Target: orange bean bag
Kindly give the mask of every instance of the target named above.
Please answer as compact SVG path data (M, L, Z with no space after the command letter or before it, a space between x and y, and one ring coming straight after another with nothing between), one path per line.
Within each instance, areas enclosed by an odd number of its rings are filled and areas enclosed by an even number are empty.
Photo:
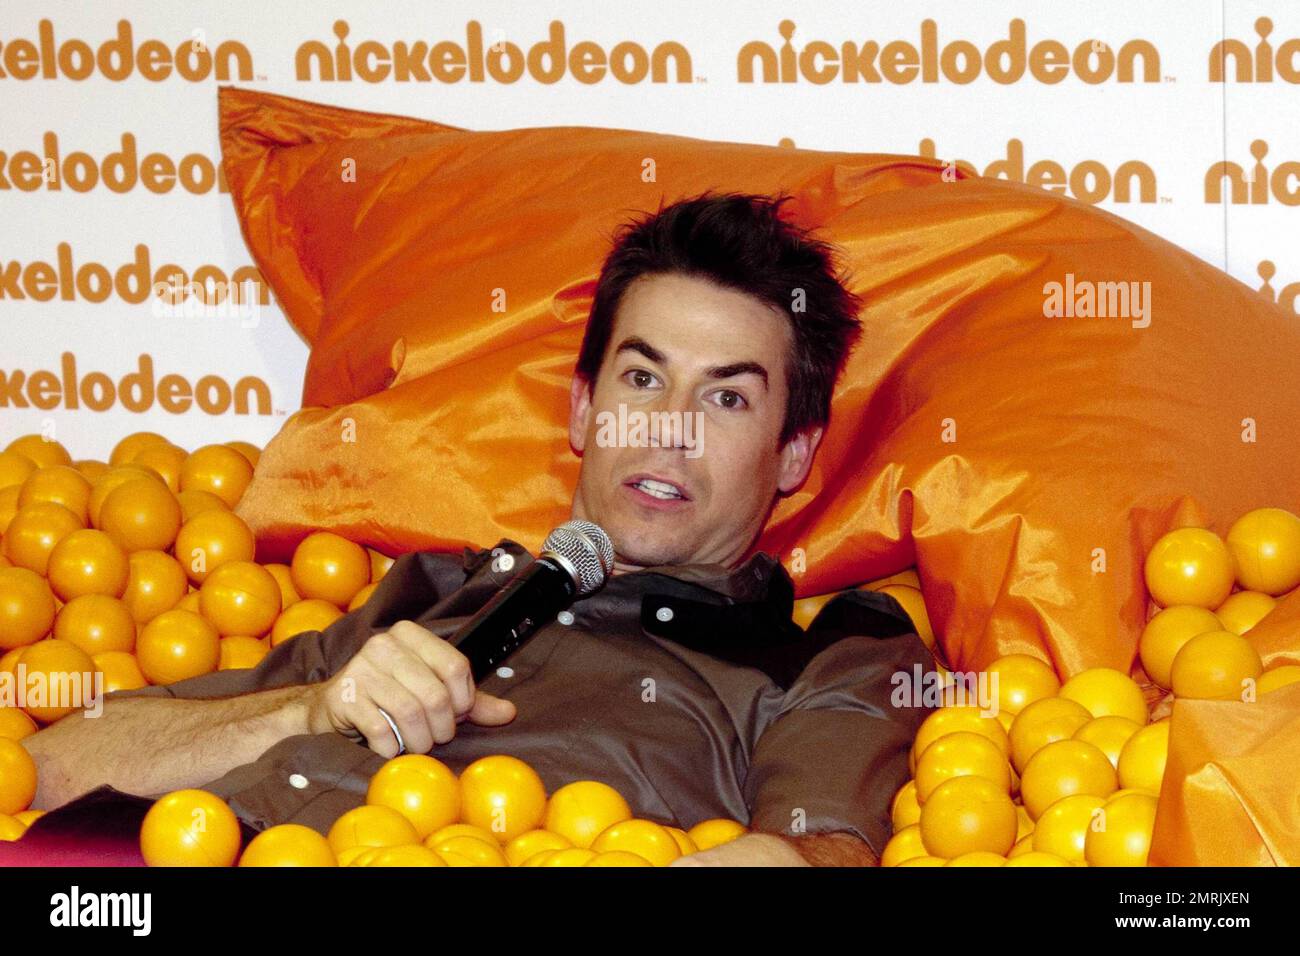
M919 157L807 151L585 127L472 132L423 121L327 107L249 91L222 89L220 105L224 168L251 253L311 350L300 410L268 446L238 511L257 533L263 558L283 558L306 533L324 527L387 552L489 546L505 535L533 549L568 513L579 464L566 441L567 391L595 280L613 230L629 216L708 189L791 193L790 216L841 248L864 309L865 333L837 390L831 425L806 486L781 502L756 547L781 554L803 597L848 587L916 565L942 649L953 668L975 669L1013 651L1045 655L1064 676L1097 664L1129 671L1147 608L1141 565L1152 543L1170 527L1197 522L1224 534L1233 519L1256 506L1300 507L1300 388L1295 387L1300 328L1284 311L1210 265L1118 217L1040 189L976 177Z

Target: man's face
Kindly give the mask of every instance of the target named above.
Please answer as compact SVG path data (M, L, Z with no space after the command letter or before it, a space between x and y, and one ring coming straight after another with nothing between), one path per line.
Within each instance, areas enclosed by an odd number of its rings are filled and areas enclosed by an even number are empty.
M730 566L742 558L764 525L778 491L790 491L803 481L822 433L819 428L797 435L778 449L787 403L786 367L793 336L787 318L755 298L699 278L670 274L639 277L625 290L593 395L586 381L575 376L571 392L570 440L583 459L571 516L595 522L611 534L619 571L667 564L714 563ZM660 434L661 446L636 445L636 432L617 428L621 421L679 421L682 427Z

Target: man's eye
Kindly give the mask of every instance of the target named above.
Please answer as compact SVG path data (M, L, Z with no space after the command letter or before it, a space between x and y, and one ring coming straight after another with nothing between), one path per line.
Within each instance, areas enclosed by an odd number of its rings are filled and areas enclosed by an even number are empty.
M647 388L652 386L655 381L655 376L647 371L640 369L632 369L627 372L624 377L636 388Z
M744 396L734 390L722 390L715 393L715 402L722 407L728 409L742 409L748 406Z

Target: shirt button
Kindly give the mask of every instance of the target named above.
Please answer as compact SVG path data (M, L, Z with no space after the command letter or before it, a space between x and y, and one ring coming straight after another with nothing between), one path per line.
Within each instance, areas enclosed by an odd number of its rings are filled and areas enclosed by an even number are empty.
M672 620L675 615L670 607L662 607L656 610L656 618L661 622L668 622Z
M504 679L508 679L514 677L514 671L511 667L505 666L497 667L496 676Z
M557 620L562 624L567 626L572 624L575 618L572 612L568 610L561 610L557 616Z
M288 781L290 785L296 789L305 789L309 786L309 782L307 778L301 774L295 773L289 776Z

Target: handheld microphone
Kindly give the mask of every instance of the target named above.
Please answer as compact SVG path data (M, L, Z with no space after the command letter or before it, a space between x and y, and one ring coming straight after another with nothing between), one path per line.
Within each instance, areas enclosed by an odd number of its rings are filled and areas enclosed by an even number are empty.
M574 519L553 530L546 538L538 558L513 578L448 640L470 661L474 682L478 683L532 636L540 625L547 623L576 600L592 594L602 586L613 569L614 553L611 539L604 530L592 522ZM388 723L399 745L399 754L407 751L394 719L380 707L379 712Z
M448 640L470 661L475 683L492 673L500 662L520 647L536 630L574 602L593 593L601 587L612 570L614 558L612 542L607 533L593 522L571 520L552 531L545 540L540 556L506 585Z

